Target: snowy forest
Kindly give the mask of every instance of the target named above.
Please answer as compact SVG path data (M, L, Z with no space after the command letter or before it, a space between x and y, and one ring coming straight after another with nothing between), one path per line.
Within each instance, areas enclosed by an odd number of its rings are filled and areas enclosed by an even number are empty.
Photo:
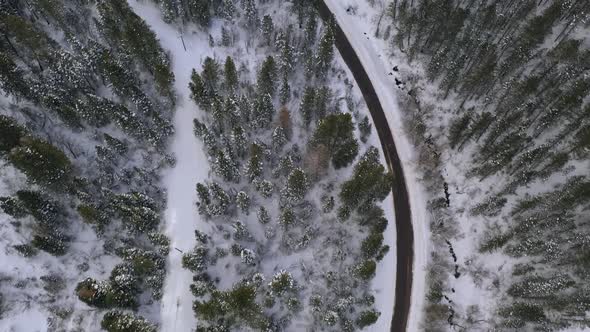
M364 101L336 51L332 23L320 20L311 1L232 1L5 0L0 2L0 163L0 236L3 266L0 272L0 328L9 331L114 331L146 332L167 330L166 283L181 283L195 319L187 331L272 330L310 330L356 331L376 323L380 316L373 285L379 264L391 249L384 236L392 203L380 204L389 195L393 179L386 167ZM190 172L204 174L204 180L191 183L196 200L192 202L195 224L170 232L171 187L166 180L187 154L204 156ZM168 148L178 134L174 118L191 106L199 110L189 118L192 138L201 151L186 149L179 156ZM178 232L192 232L193 247L177 247L174 238ZM170 280L178 267L187 271L192 279ZM180 267L167 258L182 252ZM184 51L193 63L179 63ZM379 306L391 295L383 292ZM165 28L175 33L161 36Z
M400 70L398 87L406 128L419 152L419 164L429 196L431 240L422 328L432 331L446 330L475 331L502 330L551 331L590 327L590 286L588 282L590 243L590 162L590 1L531 1L425 1L395 0L391 1L368 1L371 10L350 6L370 24L372 34L389 58Z
M400 258L395 235L401 223L413 226L410 296L406 331L587 331L590 325L590 1L579 0L0 0L0 273L0 331L93 331L126 332L187 331L394 331L393 318L401 313L396 297L396 264ZM345 37L379 100L370 100L342 46ZM402 180L407 189L412 220L399 220L393 197ZM387 124L375 120L374 103L381 104ZM383 130L390 130L395 146L383 142ZM397 149L401 160L393 161L385 149ZM392 162L403 165L404 175L392 172ZM320 12L323 5L332 13L330 19Z

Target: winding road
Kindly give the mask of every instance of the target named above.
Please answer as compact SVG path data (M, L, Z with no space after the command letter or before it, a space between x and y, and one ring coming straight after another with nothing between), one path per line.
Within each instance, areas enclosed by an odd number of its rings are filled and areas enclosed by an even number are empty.
M393 194L397 234L396 245L397 266L396 277L394 310L390 330L397 332L406 331L408 322L411 300L413 273L414 247L414 236L411 218L411 212L407 188L401 161L399 157L391 131L383 108L373 85L367 73L355 51L344 32L338 24L326 3L322 0L316 2L319 13L325 22L330 21L334 22L335 30L335 44L345 62L352 73L363 95L373 120L390 170L394 174Z

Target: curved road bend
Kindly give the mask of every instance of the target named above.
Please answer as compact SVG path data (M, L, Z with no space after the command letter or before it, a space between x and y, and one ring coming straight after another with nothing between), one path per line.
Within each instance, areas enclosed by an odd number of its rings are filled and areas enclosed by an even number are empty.
M390 170L396 179L392 189L393 193L397 235L396 245L397 251L397 273L395 292L395 303L390 332L397 332L406 331L411 299L414 247L414 240L409 201L403 170L385 114L371 81L358 57L343 31L334 18L327 5L322 1L316 1L319 14L324 21L332 20L335 24L335 42L336 46L353 75L363 95L375 125Z

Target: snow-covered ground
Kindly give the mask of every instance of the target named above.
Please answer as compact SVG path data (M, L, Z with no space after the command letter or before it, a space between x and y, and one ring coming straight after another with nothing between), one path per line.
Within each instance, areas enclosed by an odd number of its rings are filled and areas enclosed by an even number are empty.
M182 268L181 262L182 254L179 250L186 252L192 250L195 244L195 229L199 229L204 225L201 221L196 208L196 197L195 184L202 181L208 177L207 159L203 152L202 143L193 135L193 120L199 111L195 103L191 101L188 87L192 68L200 68L201 59L205 57L210 50L204 34L192 34L183 36L186 52L178 30L164 22L159 9L150 3L130 1L130 4L138 15L142 17L156 34L163 48L170 53L177 97L176 111L174 122L176 132L171 145L171 151L176 158L176 165L164 176L164 184L168 191L165 232L171 241L171 250L168 260L168 272L164 288L161 312L161 331L192 331L196 326L192 305L193 297L189 287L192 282L192 272Z
M420 181L420 176L415 167L415 153L402 125L402 112L399 108L396 96L394 78L388 74L393 66L385 56L386 44L381 40L376 40L372 37L373 23L368 19L347 12L347 8L360 5L369 6L364 2L359 3L351 1L325 0L325 2L333 13L361 61L371 80L388 119L388 123L395 140L397 151L404 167L404 176L406 180L410 202L415 243L414 244L414 263L412 297L408 327L408 331L418 331L420 326L422 309L425 293L425 275L428 257L428 247L429 235L428 228L429 218L427 214L426 203L427 199Z

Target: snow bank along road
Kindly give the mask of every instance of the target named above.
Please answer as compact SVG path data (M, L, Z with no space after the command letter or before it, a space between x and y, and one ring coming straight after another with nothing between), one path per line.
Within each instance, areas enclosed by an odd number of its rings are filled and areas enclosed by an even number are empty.
M165 283L161 311L161 331L193 331L197 323L192 308L192 294L189 287L192 282L192 273L181 266L182 253L174 248L184 251L192 250L195 244L194 232L197 226L203 227L196 209L196 195L195 186L197 182L203 182L208 176L205 156L201 145L193 134L193 119L197 116L198 108L189 98L190 94L188 86L192 67L200 67L200 61L208 50L208 41L198 37L203 34L184 36L185 50L177 30L163 21L159 9L149 2L129 1L135 12L145 20L156 34L163 48L170 52L173 72L175 76L175 88L177 95L177 102L174 120L175 133L170 150L176 156L176 165L164 176L165 186L168 190L165 233L171 240L171 250L168 260L168 272Z
M401 119L391 82L385 82L382 73L387 71L385 64L377 58L375 50L370 50L362 42L365 37L358 38L358 26L347 17L346 11L337 0L323 0L317 2L320 15L326 21L335 19L335 33L336 45L344 60L351 71L364 97L376 127L389 168L393 172L395 179L393 190L397 235L397 269L396 276L392 276L395 280L395 299L394 310L390 331L418 330L418 321L417 316L421 310L421 301L424 284L423 270L418 270L418 290L412 292L414 273L414 227L420 228L420 245L416 259L420 269L424 268L426 261L425 236L425 222L422 195L417 185L415 190L410 189L409 197L406 182L407 175L404 171L398 152L394 139L394 128L400 131ZM401 133L397 132L396 141L402 141L400 153L404 158L403 163L407 165L411 159L411 147L405 138L398 139ZM415 204L413 211L410 206L410 197ZM414 312L414 319L409 319L411 308ZM408 182L416 182L416 177L412 176ZM388 108L386 114L382 105ZM411 300L414 293L414 301Z

